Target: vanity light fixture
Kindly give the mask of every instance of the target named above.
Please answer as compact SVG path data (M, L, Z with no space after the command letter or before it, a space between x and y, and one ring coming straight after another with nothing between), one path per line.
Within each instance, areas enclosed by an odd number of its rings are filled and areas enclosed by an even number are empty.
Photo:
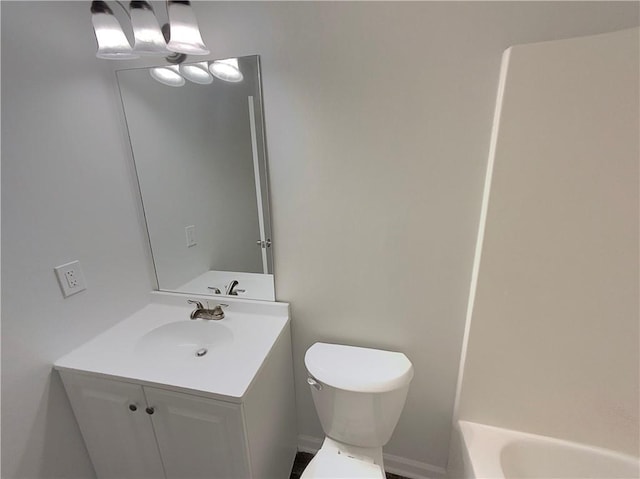
M135 41L133 49L126 37L120 24L110 8L105 1L94 0L91 4L92 21L98 45L97 57L108 59L123 59L138 58L138 55L154 55L169 56L168 60L173 63L184 60L184 54L197 55L207 55L209 51L204 44L190 2L185 0L166 0L169 23L162 27L167 34L165 38L150 3L142 0L130 1L128 11L121 1L115 2L123 9L130 19Z
M156 80L163 84L174 87L180 87L184 85L185 81L184 77L180 74L178 66L174 65L167 65L169 66L150 68L150 75Z
M124 33L120 24L105 1L93 1L91 5L92 21L96 38L98 45L98 49L96 56L103 59L129 59L138 58L138 55L133 54L131 46Z
M150 4L146 1L131 1L129 5L131 25L133 30L135 40L133 52L140 55L168 55L171 53L168 49L158 21Z
M243 75L238 66L238 62L237 58L229 58L231 59L217 60L212 62L209 66L209 70L215 77L228 82L239 82L243 80Z
M179 67L180 74L186 79L194 83L201 84L209 84L213 82L213 78L208 69L208 63L206 61L193 64L181 64Z
M206 55L210 53L203 41L198 27L197 22L189 1L168 0L168 11L170 30L170 39L166 47L172 52L195 55Z

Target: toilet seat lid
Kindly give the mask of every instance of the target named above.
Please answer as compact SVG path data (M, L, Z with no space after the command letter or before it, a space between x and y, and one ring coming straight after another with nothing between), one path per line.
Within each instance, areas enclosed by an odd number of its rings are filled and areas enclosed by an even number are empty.
M302 474L301 479L386 479L381 467L371 462L368 462L357 459L332 451L324 451L321 449L312 460Z
M385 392L399 389L409 384L413 376L413 367L410 361L403 353L343 345L323 343L315 343L307 351L305 355L305 364L309 373L317 380L330 386L349 391L371 393Z

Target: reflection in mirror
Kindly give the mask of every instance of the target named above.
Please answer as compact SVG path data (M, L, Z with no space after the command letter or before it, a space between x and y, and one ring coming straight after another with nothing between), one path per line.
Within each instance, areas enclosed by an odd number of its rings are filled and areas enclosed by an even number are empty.
M117 76L139 184L159 290L197 294L228 295L250 299L274 300L266 155L260 79L259 59L256 55L220 62L201 62L171 67L129 69L118 71Z

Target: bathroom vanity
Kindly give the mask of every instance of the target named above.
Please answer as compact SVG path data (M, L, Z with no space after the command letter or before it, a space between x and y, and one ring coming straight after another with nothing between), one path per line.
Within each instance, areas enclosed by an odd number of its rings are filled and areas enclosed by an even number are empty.
M188 319L192 308L186 302L188 296L165 293L152 293L152 303L56 362L54 367L59 371L96 472L99 478L205 478L209 479L222 478L288 478L296 451L295 412L288 305L282 303L233 300L225 298L225 318L219 321Z

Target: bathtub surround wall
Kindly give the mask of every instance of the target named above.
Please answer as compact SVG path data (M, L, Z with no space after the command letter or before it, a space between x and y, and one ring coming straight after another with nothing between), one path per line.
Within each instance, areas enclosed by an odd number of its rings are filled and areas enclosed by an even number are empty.
M459 400L460 419L570 440L637 455L640 447L638 410L640 381L638 289L639 197L640 120L639 29L632 29L616 33L512 47L505 56L503 70L507 78L500 98L501 112L496 123L497 136L484 238Z
M292 327L297 386L298 430L304 438L322 438L303 368L303 352L317 340L401 350L415 363L416 372L403 415L386 452L402 459L414 477L441 474L448 458L447 445L501 52L509 45L620 29L638 24L637 3L473 2L331 3L193 2L204 39L216 57L261 54L272 195L275 268L278 299L292 302ZM3 281L2 368L2 470L4 478L94 477L60 382L49 373L52 361L141 306L153 282L113 70L150 61L111 62L95 59L94 41L86 2L2 2L2 213ZM52 267L80 258L88 284L87 291L62 301Z

